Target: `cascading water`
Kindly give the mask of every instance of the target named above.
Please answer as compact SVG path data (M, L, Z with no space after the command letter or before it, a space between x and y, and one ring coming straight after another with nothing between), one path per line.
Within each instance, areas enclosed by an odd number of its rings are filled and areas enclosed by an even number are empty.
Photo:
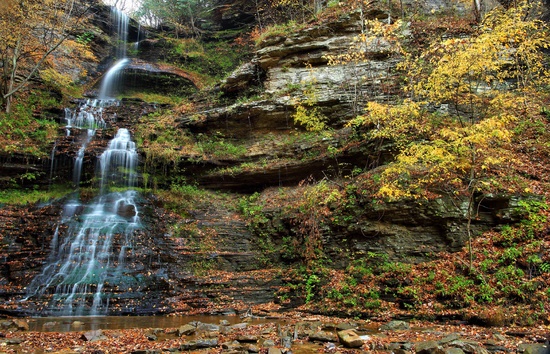
M105 286L119 286L126 266L124 261L127 252L132 249L132 234L141 227L138 207L136 202L137 192L133 189L136 179L136 171L138 156L128 130L121 127L105 151L99 158L100 195L86 205L76 199L70 201L65 205L61 221L52 240L50 257L42 273L34 279L28 288L28 297L52 294L48 307L42 313L60 315L100 315L108 313L109 297L102 292ZM127 188L121 192L108 192L109 187ZM63 238L59 236L59 229L67 229ZM118 250L113 249L115 243L121 246Z
M126 45L128 41L129 27L129 17L119 9L112 7L111 10L112 23L116 24L116 32L118 37L118 41L116 51L116 58L120 60L121 59L126 58L127 54Z
M132 239L135 231L141 228L139 208L136 201L138 194L134 189L137 177L138 156L135 145L128 130L121 127L98 159L97 176L99 180L99 195L88 203L81 201L77 193L65 204L61 218L51 242L51 252L42 271L27 288L27 300L34 298L46 299L48 303L40 312L49 315L103 315L108 313L110 297L105 290L109 288L112 292L138 287L137 280L124 274L129 273L125 260L133 250ZM74 159L73 180L77 189L80 183L85 151L95 135L97 129L106 129L106 123L103 117L103 110L106 105L114 105L116 101L110 98L115 92L118 75L128 62L125 57L126 51L119 48L116 55L121 58L105 75L102 82L99 99L86 101L75 111L67 109L65 113L67 136L75 129L82 132L75 141L81 145ZM119 36L124 48L128 32L128 18L115 8L113 14Z
M130 60L126 58L123 58L115 63L107 72L104 76L102 82L99 95L99 99L104 100L108 100L113 99L114 94L118 89L120 87L122 70L129 64Z

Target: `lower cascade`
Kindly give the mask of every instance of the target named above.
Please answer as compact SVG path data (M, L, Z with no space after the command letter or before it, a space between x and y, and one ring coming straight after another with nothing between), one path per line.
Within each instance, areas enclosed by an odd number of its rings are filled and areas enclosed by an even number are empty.
M129 272L125 260L129 253L133 252L133 233L141 227L139 208L136 202L138 195L135 190L136 172L138 157L135 146L127 129L120 128L99 159L98 176L100 180L100 194L85 205L76 195L64 205L62 217L51 243L51 252L41 274L35 278L27 288L27 300L34 297L47 298L48 306L38 311L43 315L80 316L85 315L106 315L108 310L111 294L138 287L135 278L126 276ZM79 164L75 162L75 168L81 168Z

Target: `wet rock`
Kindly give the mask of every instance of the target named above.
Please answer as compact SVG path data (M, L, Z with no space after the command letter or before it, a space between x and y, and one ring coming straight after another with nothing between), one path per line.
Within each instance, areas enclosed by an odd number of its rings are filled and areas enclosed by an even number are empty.
M196 331L196 327L190 324L186 324L178 328L176 331L177 336L190 335L194 334Z
M396 349L391 352L393 354L409 354L412 352L402 349Z
M281 338L281 344L283 347L288 349L291 348L292 344L292 338L289 336L285 336Z
M331 342L326 342L323 347L325 351L330 352L331 352L335 351L337 347L336 344L335 344Z
M240 341L232 341L234 342L230 342L222 343L222 348L226 350L233 351L237 351L242 349L242 345L238 342Z
M204 349L216 347L218 346L218 339L216 338L212 338L210 339L201 339L187 342L180 345L180 350L185 350L185 351L189 350Z
M352 329L346 329L348 330L339 331L338 333L338 337L341 343L345 346L349 348L359 348L364 344L364 340Z
M238 323L240 324L236 324L229 327L231 331L236 330L240 330L244 329L248 327L248 324L246 323Z
M393 320L395 321L391 321L386 324L382 325L379 330L387 330L391 331L398 330L406 330L410 329L410 325L407 322L403 321Z
M282 353L281 349L274 347L270 347L268 350L268 354L282 354Z
M461 340L456 340L451 343L452 347L458 348L462 350L467 353L484 354L489 354L489 351L483 347L478 343L473 341Z
M258 353L260 352L260 348L256 345L252 344L248 346L247 349L249 353Z
M220 326L215 324L207 323L203 323L199 322L195 325L197 325L197 330L212 332L219 332L220 328Z
M93 341L97 341L107 339L107 337L103 335L103 333L101 329L97 330L88 331L82 334L80 338L85 341L91 342Z
M416 353L421 354L444 354L445 352L439 343L435 341L424 341L426 342L422 342L416 343L415 347Z
M357 328L357 324L351 323L339 323L335 328L341 331L342 331L350 329L355 329Z
M187 93L194 92L200 84L194 76L188 72L180 68L167 64L153 63L137 59L133 59L125 68L122 73L123 80L120 82L130 87L121 87L121 91L129 88L146 90L155 90L155 92L168 93ZM124 80L125 77L132 79L128 80Z
M460 335L456 333L455 333L448 335L437 342L439 342L439 344L444 345L460 339Z
M79 321L74 321L71 323L71 327L76 328L82 327L84 324L83 322Z
M271 340L272 339L269 339L265 340L262 344L263 347L268 347L266 348L273 347L276 345L275 341Z
M462 349L458 348L450 347L452 348L446 348L445 350L445 354L464 354L464 351Z
M5 341L5 343L8 345L17 345L21 344L24 340L20 338L10 338Z
M256 63L249 62L242 65L232 72L224 81L220 86L221 91L228 93L238 92L250 86L258 77L259 73L259 69Z
M409 342L393 342L388 345L386 349L395 354L407 354L411 352L413 347L414 347L414 344Z
M528 344L530 343L523 343L525 344L520 344L518 347L518 351L519 353L530 354L550 354L550 346L547 344L534 343Z
M250 343L255 343L258 341L258 337L254 335L241 335L236 338L239 342Z
M29 325L27 321L19 319L13 319L15 320L4 321L0 323L0 327L3 329L13 331L28 331L29 329Z
M121 204L118 208L117 213L118 215L126 218L130 218L135 216L136 214L136 209L134 205L129 204L125 204L121 203Z
M332 332L322 331L318 331L314 333L309 337L311 341L329 342L333 342L338 341L337 335Z
M178 334L178 330L180 329L172 328L168 328L164 330L164 333L168 335L174 335L181 336Z
M56 326L57 322L53 321L49 322L44 323L42 327L45 328L51 328Z
M13 321L12 319L13 325L18 331L28 331L29 329L29 325L27 321L26 320L18 319L14 319Z
M484 347L490 352L511 352L511 350L499 344L503 342L501 341L497 341L491 340L484 343Z

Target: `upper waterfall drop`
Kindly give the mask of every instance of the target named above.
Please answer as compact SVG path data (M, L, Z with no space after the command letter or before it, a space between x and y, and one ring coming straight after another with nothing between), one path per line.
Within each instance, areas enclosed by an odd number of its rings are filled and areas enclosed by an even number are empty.
M102 100L106 100L113 99L116 92L120 85L120 75L126 66L130 63L130 59L125 58L118 61L107 71L102 80L100 89L98 99Z
M111 68L105 73L101 82L98 98L100 100L109 100L114 99L117 91L120 87L121 81L121 75L124 68L131 62L127 57L127 46L129 31L129 17L119 9L112 7L111 12L112 19L117 37L115 56L117 60Z
M113 23L116 24L116 31L118 38L116 57L117 59L121 59L126 58L127 54L127 50L126 46L128 41L129 29L129 18L126 14L116 7L111 7L111 14Z

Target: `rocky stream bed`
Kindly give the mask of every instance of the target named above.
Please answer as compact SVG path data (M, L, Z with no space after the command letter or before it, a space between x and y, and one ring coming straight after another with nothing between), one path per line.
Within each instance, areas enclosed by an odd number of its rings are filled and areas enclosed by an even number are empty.
M432 354L447 353L451 354L470 353L515 353L538 354L549 353L549 328L543 326L535 328L509 327L478 327L455 321L440 323L395 320L388 322L380 322L311 316L296 312L280 314L269 314L259 317L249 314L219 317L217 321L208 316L209 322L203 322L191 317L171 317L178 320L170 323L169 327L149 328L131 328L134 321L136 327L144 324L139 317L124 317L117 319L118 323L125 322L126 329L89 329L86 319L59 318L45 321L41 318L41 328L37 330L36 319L6 319L0 323L1 333L0 345L2 353L128 353L141 354L190 352L195 353L265 353L273 354L284 353L419 353ZM51 328L63 324L67 332L51 332ZM182 325L171 327L179 321Z

